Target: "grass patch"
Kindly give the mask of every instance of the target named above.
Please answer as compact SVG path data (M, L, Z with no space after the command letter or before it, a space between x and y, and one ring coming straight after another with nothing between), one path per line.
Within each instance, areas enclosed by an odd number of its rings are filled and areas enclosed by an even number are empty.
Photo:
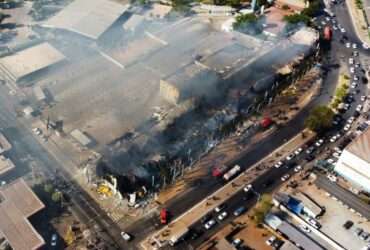
M341 102L343 101L344 97L348 94L349 88L349 82L350 78L348 75L342 74L341 74L339 78L339 83L336 88L335 92L335 96L332 99L330 106L333 110L336 110Z

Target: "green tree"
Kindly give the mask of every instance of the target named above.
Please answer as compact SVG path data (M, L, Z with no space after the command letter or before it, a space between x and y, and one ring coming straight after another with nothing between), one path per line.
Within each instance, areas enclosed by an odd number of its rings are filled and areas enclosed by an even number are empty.
M253 221L258 225L262 223L265 216L270 210L272 206L272 199L271 195L267 194L263 194L253 210L252 217Z
M305 8L302 12L301 14L306 15L310 17L314 17L316 13L320 10L321 6L321 4L319 0L311 0L313 1L309 1L309 7Z
M237 30L249 33L257 34L261 32L262 32L262 28L258 21L258 19L256 15L252 13L248 14L243 14L239 15L236 17L236 21L234 22L233 27L236 31Z
M49 183L45 183L47 184L44 184L44 191L48 193L52 193L54 189L53 185Z
M62 192L58 191L54 191L51 197L51 199L55 202L60 202L62 198Z
M329 107L325 106L316 106L316 107L312 109L309 115L305 121L305 126L310 129L316 132L321 132L331 127L332 125L332 121L334 114L334 112Z
M310 23L310 17L306 15L302 14L291 14L293 15L288 15L284 16L283 20L290 24L295 24L302 23L306 24L306 25Z

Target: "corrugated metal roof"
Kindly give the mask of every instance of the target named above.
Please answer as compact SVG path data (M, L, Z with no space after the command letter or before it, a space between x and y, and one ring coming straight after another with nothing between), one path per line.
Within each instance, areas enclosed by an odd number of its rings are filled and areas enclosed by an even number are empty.
M58 28L68 30L83 35L92 39L97 39L129 8L129 5L124 5L107 0L75 0L66 7L59 13L41 25L45 27Z
M362 159L369 163L370 163L370 128L368 128L368 129L363 132L365 133L363 133L354 139L346 148L346 150L357 156Z

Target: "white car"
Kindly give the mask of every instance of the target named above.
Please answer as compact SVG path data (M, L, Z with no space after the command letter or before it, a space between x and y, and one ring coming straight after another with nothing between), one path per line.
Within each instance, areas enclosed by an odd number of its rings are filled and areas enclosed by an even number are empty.
M351 56L349 59L349 64L354 64L354 60Z
M350 48L351 46L352 45L348 42L345 44L346 48Z
M302 224L299 226L301 229L301 230L307 233L310 233L311 231L311 229L307 226Z
M247 185L243 188L244 192L249 192L252 188L252 184L249 184Z
M360 104L358 104L356 108L356 111L360 112L362 110L363 106Z
M349 131L351 127L351 124L346 124L343 129L345 131Z
M327 162L330 164L333 164L337 161L331 158L330 158L326 160L328 161Z
M330 21L331 20L330 17L325 17L326 21Z
M324 142L324 140L322 139L318 139L320 140L316 141L315 145L318 147L320 147Z
M302 166L299 165L295 167L294 170L296 172L298 172L302 170Z
M291 175L287 174L281 177L281 181L283 181L284 182L290 178L290 176Z
M237 238L232 241L232 245L235 247L239 247L242 243L244 241L239 238Z
M295 156L295 154L291 153L293 154L289 154L286 158L287 162L288 161L292 160Z
M228 215L229 214L225 211L223 212L220 214L219 214L217 218L219 219L217 220L223 221Z
M269 246L271 246L276 239L276 237L275 236L271 236L270 238L266 240L266 244Z
M33 134L40 135L41 135L42 132L40 128L34 128L31 130L35 133Z
M323 21L321 21L321 23L323 26L327 24L326 23L323 19Z
M365 95L361 96L360 100L363 102L367 99L367 96L363 96Z
M330 142L334 143L337 139L336 135L334 135L330 138Z
M355 68L360 68L361 64L360 66L360 63L356 63L355 66Z
M279 168L284 164L282 163L284 162L281 161L277 162L274 166L275 168Z
M346 32L344 28L342 28L339 30L343 33L345 33Z
M57 244L57 237L58 239L57 234L52 234L51 239L51 244L50 242L51 246L56 246Z
M369 49L369 46L365 43L363 43L362 46L364 49Z
M204 227L206 227L204 228L208 230L211 229L216 223L217 222L213 219L209 220L209 221L205 223Z
M294 152L295 155L298 155L303 152L303 150L300 146L300 148L296 149Z
M358 81L359 79L360 78L356 75L354 75L353 78L354 81Z
M342 150L338 147L334 147L334 151L340 153L342 153Z
M351 116L347 121L348 124L352 124L354 122L355 118L354 116Z
M355 68L354 67L350 67L350 73L355 73Z
M333 157L338 158L340 157L340 153L336 152L335 151L332 155Z
M357 44L355 43L353 43L352 46L353 49L357 49Z
M131 235L130 235L127 233L122 231L121 233L120 233L122 238L126 241L130 241L132 239Z
M337 181L337 177L333 175L329 174L328 173L327 178L332 182L336 182Z
M357 87L359 85L355 82L352 82L351 85L352 90L353 89Z
M333 25L333 30L336 30L334 31L338 30L338 27L337 26Z

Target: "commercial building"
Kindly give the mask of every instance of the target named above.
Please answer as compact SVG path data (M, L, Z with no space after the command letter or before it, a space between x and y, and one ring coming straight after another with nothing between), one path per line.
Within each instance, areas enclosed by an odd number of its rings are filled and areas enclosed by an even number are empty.
M336 173L337 173L346 179L354 185L357 189L366 191L370 193L370 133L370 129L367 129L366 131L354 139L343 151L334 169Z
M45 243L43 239L34 228L29 221L28 218L44 208L44 205L33 192L23 179L21 178L0 188L0 212L1 216L0 223L0 237L4 237L13 250L35 250L41 248Z
M323 250L324 248L307 236L302 232L294 226L278 217L278 216L271 213L270 213L268 214L267 214L264 220L267 225L278 232L287 239L296 245L303 249L308 250Z
M91 39L96 40L129 8L129 5L123 5L119 3L108 0L74 0L60 12L41 25L44 27L61 29L80 34Z
M42 71L65 60L65 56L48 43L43 43L30 47L0 59L0 73L3 77L9 81L14 82L20 82L24 80L36 77Z

